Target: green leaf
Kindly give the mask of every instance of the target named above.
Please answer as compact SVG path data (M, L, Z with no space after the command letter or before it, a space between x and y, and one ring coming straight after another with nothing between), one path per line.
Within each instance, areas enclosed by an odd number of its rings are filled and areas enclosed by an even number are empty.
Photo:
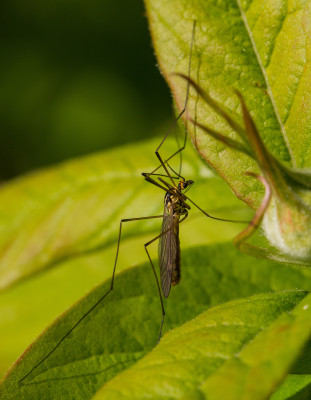
M305 375L289 375L279 389L271 396L271 400L305 400L310 398L311 390L311 377L310 373Z
M255 339L242 349L238 356L229 360L212 376L202 385L202 390L210 400L222 398L223 393L228 400L240 399L239 400L251 398L255 400L267 399L285 377L289 369L299 355L304 346L307 342L311 335L311 309L310 305L311 299L310 293L292 312L280 316L267 330L260 333ZM223 386L224 382L226 382L226 387Z
M117 240L120 219L163 214L163 194L161 190L145 182L140 173L152 171L158 164L154 151L160 139L133 145L129 145L105 152L77 159L18 178L2 186L0 192L0 290L21 279L44 270L63 260L110 245ZM195 180L197 189L193 191L195 200L206 210L224 209L229 207L233 210L241 207L221 181L206 169L189 147L184 154L183 173ZM159 232L159 219L142 222L133 222L124 229L124 237L136 237L142 233ZM166 142L164 155L171 155L176 149L176 141ZM207 197L200 186L204 181L213 187L214 192ZM179 160L177 156L175 162L178 166Z
M195 0L190 2L185 0L145 0L154 45L161 69L170 86L179 109L182 109L185 100L186 82L171 73L183 73L187 76L193 21L197 20L192 56L191 77L219 103L242 126L242 121L239 101L232 88L237 89L241 92L253 119L266 145L274 156L283 161L289 162L291 166L301 168L311 166L310 117L311 96L310 91L310 69L308 61L308 36L310 32L311 9L308 1L289 3L280 1L222 0ZM260 186L252 179L243 175L247 171L258 172L258 167L249 157L226 146L199 129L195 129L189 123L192 139L201 155L223 176L240 198L256 209L263 194ZM197 98L196 93L191 93L189 105L189 114L201 124L237 140L241 140L221 117L205 103Z
M306 293L297 291L271 294L264 294L234 301L214 307L183 326L167 334L157 348L127 371L112 380L98 392L94 399L130 399L193 398L194 392L200 393L203 399L264 399L268 397L256 397L256 390L252 390L247 393L243 390L243 379L258 386L263 385L274 378L272 373L265 382L260 381L261 376L248 376L246 369L247 365L242 364L246 353L249 357L248 362L261 360L260 353L268 344L265 354L271 349L271 339L276 345L279 332L272 329L274 325L279 326L280 320L291 317L292 325L303 327L307 320L292 322L295 311L289 314L293 307L304 297ZM311 333L310 327L300 340L295 335L295 330L288 336L297 346L302 344ZM270 368L270 372L286 370L287 365L283 367L279 360L275 360L275 365ZM235 370L226 369L229 364L241 366L234 377ZM281 341L277 349L286 353L287 345ZM252 351L259 341L262 346L253 355ZM239 396L235 396L235 385L240 389ZM297 353L292 352L292 358L297 357ZM310 317L310 311L304 313ZM275 321L271 329L269 325ZM221 371L225 371L221 376Z
M153 274L149 264L141 267L130 269L117 276L113 293L84 320L49 358L28 377L20 387L16 382L27 373L44 357L85 312L109 287L109 281L95 289L87 296L70 309L39 337L16 364L3 382L1 392L5 399L16 398L33 400L42 398L43 394L45 399L60 397L66 391L68 399L74 392L77 399L89 399L108 380L152 349L156 344L161 318L160 303ZM231 243L202 247L198 247L182 251L182 282L172 289L170 296L165 303L166 313L164 332L181 324L196 316L207 308L236 298L245 297L257 293L300 288L311 290L311 270L291 266L287 267L265 260L255 260L238 252ZM50 303L58 302L58 297L69 297L70 287L76 283L73 272L77 264L71 261L71 269L58 268L27 282L13 291L14 298L20 293L13 310L17 317L16 325L7 330L4 324L0 325L0 341L13 349L18 345L16 332L29 332L40 314L45 312ZM97 263L99 268L104 268L103 258L89 255L85 262L91 264ZM8 298L7 303L11 310L15 303ZM42 295L31 289L42 287ZM9 309L3 308L0 315L7 314ZM33 309L24 310L28 301ZM54 292L56 285L59 291L56 300ZM263 317L253 314L254 319ZM80 279L89 279L85 274ZM47 299L41 303L38 299Z

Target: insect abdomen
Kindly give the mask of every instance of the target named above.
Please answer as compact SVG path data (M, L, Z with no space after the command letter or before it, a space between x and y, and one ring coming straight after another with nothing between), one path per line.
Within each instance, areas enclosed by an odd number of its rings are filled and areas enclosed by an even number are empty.
M173 265L172 276L171 285L173 286L177 285L180 281L181 277L181 265L180 250L179 231L179 226L177 225L175 229L176 229L176 258L174 266Z

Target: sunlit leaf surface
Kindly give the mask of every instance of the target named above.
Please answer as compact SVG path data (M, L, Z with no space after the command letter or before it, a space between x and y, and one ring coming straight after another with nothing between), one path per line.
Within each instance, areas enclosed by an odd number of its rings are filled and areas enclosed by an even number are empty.
M171 73L181 72L187 75L193 22L196 19L196 26L192 58L191 77L228 111L236 121L242 123L239 101L232 88L238 89L246 100L247 106L266 145L278 159L288 162L295 167L311 167L310 128L310 108L311 104L310 81L309 45L311 10L309 1L298 2L242 0L195 0L190 3L186 0L145 0L150 26L156 52L163 73L168 81L180 110L183 106L185 95L185 83ZM193 140L202 156L223 176L240 198L253 206L258 206L261 197L260 186L250 178L246 178L243 174L247 171L257 172L257 166L250 158L236 151L232 150L189 124ZM225 121L192 93L189 109L192 118L196 118L198 122L233 138L240 140Z
M17 381L36 365L79 318L107 289L109 281L95 289L87 296L61 317L30 347L7 376L2 385L2 394L5 399L11 399L10 395L24 399L40 399L44 393L46 400L67 392L67 399L75 393L76 398L90 399L101 386L122 370L127 368L145 354L150 352L156 344L161 318L161 310L155 282L150 266L146 265L125 271L117 277L113 293L84 320L49 358L18 386ZM221 307L211 308L209 312L214 313L223 321L223 325L229 324L233 336L238 334L232 321L243 317L246 325L252 320L256 330L246 330L245 335L252 338L284 311L291 309L306 293L298 291L271 294L271 291L288 290L298 288L311 289L309 270L295 267L286 268L273 262L253 259L239 253L230 243L205 247L198 247L183 251L182 283L174 288L166 302L166 316L164 332L185 322L212 306L222 303ZM260 301L245 300L247 297L259 293ZM154 385L161 385L161 375L154 374ZM226 303L240 297L238 311L234 312L236 303ZM201 326L194 319L191 323L199 333ZM189 346L178 344L182 355ZM206 342L202 335L202 341L197 340L201 347ZM252 308L253 304L261 304L260 309ZM301 368L309 363L306 358ZM223 315L224 310L232 310ZM185 380L189 371L185 370ZM239 307L245 308L243 314ZM200 357L196 362L200 363Z

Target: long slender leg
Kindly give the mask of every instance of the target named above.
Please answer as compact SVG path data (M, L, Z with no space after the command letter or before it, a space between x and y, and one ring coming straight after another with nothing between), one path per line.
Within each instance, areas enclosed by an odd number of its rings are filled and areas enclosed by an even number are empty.
M167 175L163 174L151 173L143 173L141 174L145 177L153 176L162 177L166 177L167 179ZM178 176L174 177L174 176L171 177L174 179L180 180L179 179L181 178Z
M179 153L180 162L179 165L179 173L178 173L180 176L182 169L182 164L183 160L182 155L182 150L184 150L186 146L188 133L188 120L186 119L185 123L185 127L184 142L182 146L180 148L177 136L177 133L176 136L177 140L179 149L180 150Z
M176 223L171 226L171 227L164 231L160 234L145 244L144 246L148 246L156 240L158 239L167 233L171 230L176 226L181 224L188 216L188 212L186 212L186 213L182 219Z
M160 167L163 167L168 176L171 180L174 186L174 184L173 180L171 177L166 166L167 162L173 157L184 149L186 145L187 135L187 130L185 133L184 143L182 147L166 160L164 162L163 160L159 153L159 151L165 141L169 135L176 125L179 120L182 116L185 113L189 97L190 85L190 80L187 84L186 96L185 101L183 108L178 115L174 122L173 126L168 131L157 148L155 152L156 155L160 162L160 166L159 166L154 170L150 173L153 173L157 171ZM196 21L194 21L193 26L191 40L189 60L188 69L188 75L190 79L191 64L192 60L192 52L195 34Z
M154 242L166 234L176 226L178 225L186 219L188 215L188 213L186 213L182 219L176 223L171 226L171 227L155 237L144 245L145 250L149 259L152 269L154 273L157 284L160 299L161 303L162 313L162 318L159 335L159 339L158 339L160 342L162 332L163 324L164 324L165 312L162 295L158 278L155 269L154 265L152 261L149 253L147 247Z
M144 174L146 181L147 181L152 184L161 188L167 192L168 191L170 191L170 189L174 189L174 187L170 185L170 184L159 177L158 179L164 184L166 185L168 189L167 189L163 187L154 180L148 176L145 176ZM190 209L190 206L184 201L186 197L182 194L178 193L178 191L174 191L174 195L178 197L183 203L186 208Z
M167 186L168 189L173 189L173 188L169 183L165 181L160 177L158 177L159 181L166 186Z
M17 382L20 383L25 379L38 367L46 360L50 357L61 344L79 324L104 300L113 289L115 275L118 257L121 238L122 226L123 223L126 222L151 219L158 218L163 218L163 215L157 215L159 216L139 217L140 218L122 219L120 222L120 226L119 231L117 248L115 260L113 270L110 287L108 291L102 296L98 300L75 324L59 341L49 353L38 363L21 379ZM164 310L163 306L162 297L161 300L162 310ZM159 284L157 280L157 285L159 288ZM163 323L163 316L162 318L162 325Z
M265 194L263 199L252 220L248 226L244 230L238 234L234 240L234 243L238 249L245 253L254 257L261 258L269 259L274 261L288 263L305 266L310 264L298 259L290 259L279 252L276 249L274 250L268 248L260 247L245 242L255 231L259 226L266 211L270 201L272 195L270 186L266 179L262 176L249 172L245 174L251 176L261 181L265 188Z
M180 151L179 155L180 153L180 161L179 172L176 172L168 163L167 161L166 163L167 165L174 174L180 179L185 180L185 178L181 175L182 159L182 154ZM186 133L187 135L187 131L185 131Z
M177 196L186 208L190 209L190 206L185 202L185 198L184 194L177 192L179 191L174 190L174 195ZM170 184L159 177L160 182L166 185L169 190L172 189L174 189Z
M240 249L243 250L242 248L245 246L251 247L255 247L248 244L244 243L255 231L259 226L261 222L265 212L269 204L271 197L271 189L269 184L265 178L256 174L250 172L245 174L251 176L261 181L265 188L265 194L263 199L252 220L249 224L243 231L238 234L234 240L234 244Z
M198 209L206 216L212 219L213 219L226 222L241 223L250 223L250 221L242 221L236 220L224 219L216 217L213 216L207 213L202 209L188 197L187 196L183 194L183 197L189 201L191 203Z
M184 145L174 153L168 158L164 161L164 163L168 163L168 161L172 159L174 157L179 153L185 149L186 145L187 136L187 132L185 132L185 134ZM162 167L162 164L160 165L150 173L147 174L149 175L153 175L154 173L155 172Z
M158 150L161 146L163 142L162 140L161 144L155 152L156 155L160 162L166 173L168 178L170 178L171 181L174 187L176 187L176 186L172 177L170 173L169 172L168 168L167 168L165 163L163 161L161 156L160 155ZM166 140L167 136L167 134L165 138Z
M162 189L166 192L167 192L167 188L166 188L162 186L156 181L149 176L145 175L144 176L146 181Z
M257 179L261 181L265 188L265 193L264 197L251 222L243 231L238 234L234 240L234 243L238 249L245 253L258 258L268 258L276 261L283 262L288 262L288 259L283 257L282 255L276 252L272 252L271 250L267 249L244 242L252 235L259 226L261 222L265 212L269 204L271 197L271 189L269 184L265 178L256 174L252 173L246 173L246 175L252 176ZM305 265L298 261L297 264Z
M188 197L184 194L180 195L176 192L175 191L175 195L178 196L187 208L191 208L189 206L184 200L188 200L191 203L197 208L206 216L209 218L221 221L228 222L239 223L243 223L252 224L252 221L244 221L236 220L224 219L212 216L206 212L195 203ZM163 190L167 191L167 189L163 187L157 182L151 178L146 174L146 175L144 175L146 180L150 183L162 188ZM172 188L169 183L164 181L163 179L159 178L160 181L164 184L170 189ZM253 173L249 173L250 176Z

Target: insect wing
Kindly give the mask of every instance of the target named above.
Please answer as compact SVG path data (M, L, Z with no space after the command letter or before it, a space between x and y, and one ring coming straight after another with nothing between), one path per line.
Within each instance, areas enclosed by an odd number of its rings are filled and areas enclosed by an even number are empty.
M174 216L173 211L173 207L165 205L164 210L164 214L162 226L162 233L169 230L167 233L160 237L159 242L158 253L160 270L161 284L162 291L165 298L169 295L172 282L173 271L175 271L180 258L179 235L179 226L178 222L179 218L179 214Z

